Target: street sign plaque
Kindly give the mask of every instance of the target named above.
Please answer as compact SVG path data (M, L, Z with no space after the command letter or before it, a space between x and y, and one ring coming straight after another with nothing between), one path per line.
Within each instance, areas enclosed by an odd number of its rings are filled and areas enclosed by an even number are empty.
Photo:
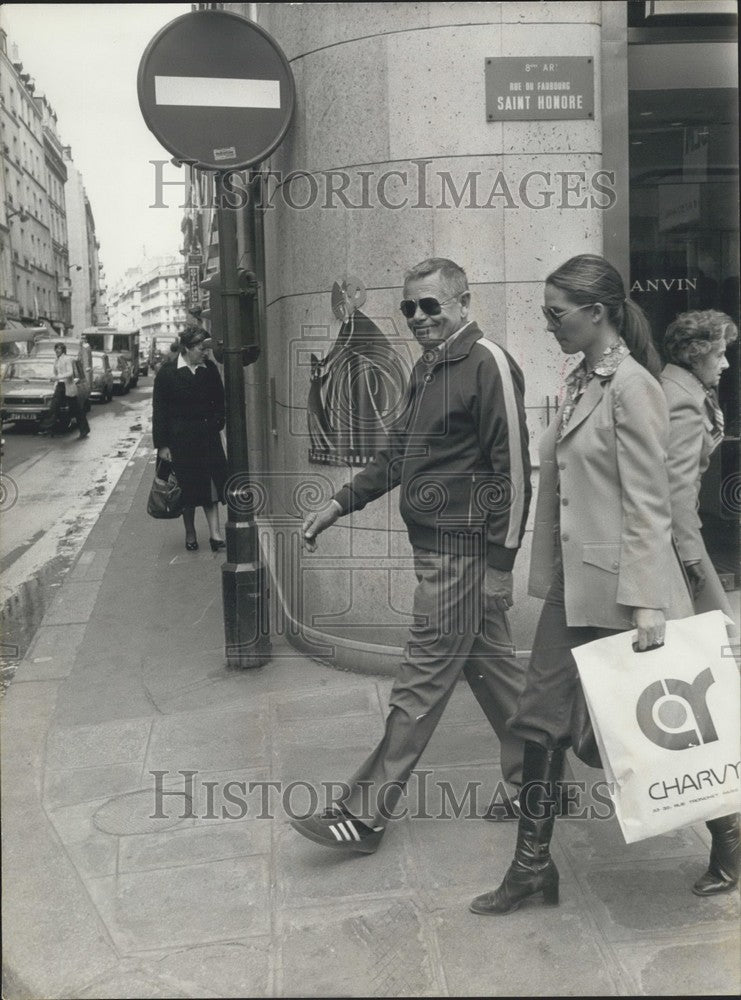
M485 88L487 121L594 119L594 61L592 57L534 57L490 57L485 59Z
M152 39L142 57L137 80L139 103L146 125L175 159L206 169L224 171L243 168L261 162L280 144L288 128L294 107L295 88L291 67L276 41L259 25L228 11L208 10L188 13L170 22Z

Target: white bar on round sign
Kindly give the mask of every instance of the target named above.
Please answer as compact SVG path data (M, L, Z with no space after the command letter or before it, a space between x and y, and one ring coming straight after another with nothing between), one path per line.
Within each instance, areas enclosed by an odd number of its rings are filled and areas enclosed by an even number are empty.
M155 104L160 105L249 108L280 108L280 80L271 80L177 76L155 76Z

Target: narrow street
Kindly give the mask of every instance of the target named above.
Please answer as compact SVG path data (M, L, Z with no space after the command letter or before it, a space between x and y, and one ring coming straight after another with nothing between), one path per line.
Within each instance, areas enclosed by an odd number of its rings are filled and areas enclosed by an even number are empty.
M76 427L53 439L41 437L29 429L8 424L3 431L5 443L2 464L2 528L0 532L0 624L2 643L0 654L3 688L8 684L60 582L82 546L120 476L129 463L150 426L152 378L146 378L126 396L116 396L110 404L94 403L89 417L92 434L84 441L78 441Z

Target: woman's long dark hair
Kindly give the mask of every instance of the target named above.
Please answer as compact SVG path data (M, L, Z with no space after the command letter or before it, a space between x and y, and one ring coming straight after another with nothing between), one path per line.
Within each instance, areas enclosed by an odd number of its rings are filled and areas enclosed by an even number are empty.
M661 361L652 340L649 322L642 309L626 296L623 281L618 271L602 256L585 254L573 257L560 266L546 278L546 283L562 290L577 305L600 303L605 307L608 319L616 328L626 343L633 357L658 380L661 369Z

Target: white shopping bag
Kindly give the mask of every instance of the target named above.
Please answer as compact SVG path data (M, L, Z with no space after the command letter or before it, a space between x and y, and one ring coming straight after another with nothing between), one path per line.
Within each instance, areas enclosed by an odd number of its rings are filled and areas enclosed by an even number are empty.
M652 651L634 652L635 632L625 632L583 645L573 650L606 775L613 788L613 802L627 844L681 827L739 811L740 732L739 719L739 673L728 642L723 611L713 611L666 623L665 645Z

